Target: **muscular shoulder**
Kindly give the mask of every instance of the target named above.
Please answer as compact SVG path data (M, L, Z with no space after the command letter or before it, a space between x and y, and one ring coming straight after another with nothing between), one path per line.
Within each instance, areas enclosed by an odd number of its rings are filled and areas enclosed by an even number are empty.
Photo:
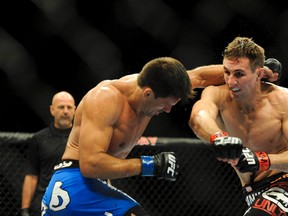
M223 85L219 86L209 86L204 89L202 93L202 98L208 98L218 100L222 98L226 98L228 96L229 92L226 85Z
M288 98L288 89L280 86L275 85L271 85L270 89L272 90L268 93L268 97L271 104L272 105L281 109L285 110L285 112L288 112L288 102L287 104Z
M121 101L124 99L122 94L118 88L113 85L113 81L104 81L100 83L97 86L92 89L85 95L84 100L91 102L102 103L108 103L112 101L112 102L116 103Z
M84 112L85 115L95 119L96 115L98 118L102 116L103 117L109 117L113 122L113 119L117 119L121 113L125 105L126 100L124 95L123 95L119 89L112 84L112 81L105 81L100 83L95 87L88 92L84 97L81 103L81 112Z

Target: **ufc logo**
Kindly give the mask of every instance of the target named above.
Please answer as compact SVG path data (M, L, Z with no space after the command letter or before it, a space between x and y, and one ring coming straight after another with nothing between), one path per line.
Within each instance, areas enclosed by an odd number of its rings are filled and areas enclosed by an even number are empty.
M247 148L243 148L242 151L243 154L247 160L247 163L250 165L255 165L256 163L254 156L254 154Z
M176 157L174 155L170 154L168 155L168 159L169 167L167 169L167 174L173 176L174 176L175 172L176 164Z
M214 144L217 145L233 144L242 144L242 142L239 138L235 137L219 137L215 139Z

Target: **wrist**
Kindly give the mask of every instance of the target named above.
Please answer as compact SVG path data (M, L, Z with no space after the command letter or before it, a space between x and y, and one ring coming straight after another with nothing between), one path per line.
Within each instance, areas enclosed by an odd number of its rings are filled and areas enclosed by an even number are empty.
M141 156L142 168L142 176L154 176L154 156Z
M221 132L217 132L211 135L210 138L210 143L213 143L216 138L220 137L224 137L228 136L228 133L224 131L219 131Z
M263 152L255 152L255 154L258 160L259 164L259 171L264 171L269 170L270 166L270 159L267 153Z

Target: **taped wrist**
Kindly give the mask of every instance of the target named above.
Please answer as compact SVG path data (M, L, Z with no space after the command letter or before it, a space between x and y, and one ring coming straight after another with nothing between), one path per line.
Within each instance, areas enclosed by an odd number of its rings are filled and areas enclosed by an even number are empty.
M210 143L213 143L215 139L219 137L223 137L228 136L228 133L226 132L220 131L222 132L217 132L210 136Z
M141 156L142 166L142 176L154 176L154 156Z
M270 160L268 154L264 152L255 152L255 154L258 160L259 164L259 171L265 171L269 169L270 167Z

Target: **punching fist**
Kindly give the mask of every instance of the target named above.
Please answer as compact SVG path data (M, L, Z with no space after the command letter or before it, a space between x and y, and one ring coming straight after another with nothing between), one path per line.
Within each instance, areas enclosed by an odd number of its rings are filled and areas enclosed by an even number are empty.
M282 70L282 66L281 61L280 63L277 59L273 58L269 58L265 60L264 65L264 66L269 68L269 69L273 71L273 73L278 73L278 81L279 81L281 76ZM269 81L269 77L267 78L262 79L262 81L267 81L265 82ZM277 83L277 81L275 81L273 82Z
M247 148L243 148L241 157L240 158L236 166L236 167L239 171L243 173L248 172L264 171L269 169L270 165L270 160L268 155L264 152L253 152L249 149Z
M232 137L228 136L228 133L224 132L219 132L214 134L213 134L210 139L210 141L213 145L213 149L216 157L218 159L226 160L230 159L231 160L240 158L240 157L242 153L242 149L243 147L241 139L240 139L236 137Z
M177 177L178 173L178 167L176 157L174 152L162 152L162 153L152 156L141 156L142 166L142 176L156 176L161 179L165 179L171 181L175 181Z

